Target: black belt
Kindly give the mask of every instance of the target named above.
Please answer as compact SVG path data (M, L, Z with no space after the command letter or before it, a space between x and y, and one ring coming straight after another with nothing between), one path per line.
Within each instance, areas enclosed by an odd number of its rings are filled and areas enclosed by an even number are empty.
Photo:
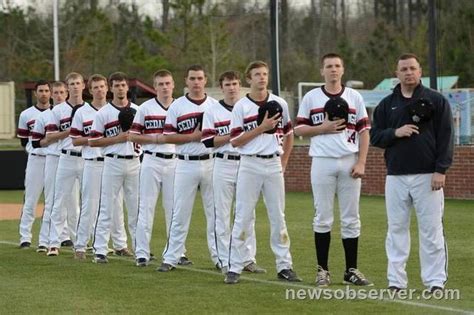
M135 158L137 156L131 155L127 155L123 156L125 155L110 154L106 154L106 157L108 157L120 159L128 159L130 160Z
M77 152L75 151L62 149L61 152L61 153L72 156L78 157L82 157L82 153L81 152Z
M145 154L147 154L157 157L165 159L172 159L176 156L173 154L165 154L157 152L144 151Z
M262 155L257 155L259 154L255 155L256 157L264 159L270 159L276 157L280 156L279 155L279 154Z
M211 156L210 154L204 155L179 155L178 153L178 159L183 160L207 160L211 158Z
M231 160L240 160L240 156L238 155L232 155L220 153L215 153L215 155L214 156L218 158L226 159Z
M99 157L95 158L85 158L86 161L98 161L103 162L104 160L104 158L102 157Z
M46 157L46 155L44 155L33 153L29 153L33 156L44 157Z

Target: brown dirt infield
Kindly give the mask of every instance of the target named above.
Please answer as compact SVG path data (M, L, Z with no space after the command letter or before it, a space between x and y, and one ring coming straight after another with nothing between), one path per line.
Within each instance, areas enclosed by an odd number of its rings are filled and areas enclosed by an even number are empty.
M19 220L21 215L22 206L24 205L20 204L17 204L1 203L0 206L0 220ZM43 212L44 206L43 204L38 204L38 205L35 212L35 217L41 217Z

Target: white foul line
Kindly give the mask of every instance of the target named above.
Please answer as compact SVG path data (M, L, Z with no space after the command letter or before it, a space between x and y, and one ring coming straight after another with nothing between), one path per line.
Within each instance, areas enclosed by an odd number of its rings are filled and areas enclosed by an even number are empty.
M403 300L391 299L384 298L384 299L379 300L385 302L391 302L424 308L429 308L438 310L445 311L453 312L463 314L469 314L474 315L474 310L466 310L443 306L427 304L416 302ZM317 289L317 287L295 283L286 282L282 281L273 281L244 276L241 276L240 279L260 283L279 286L309 289ZM217 271L213 271L193 268L191 267L177 266L176 269L180 269L188 271L206 274L223 277L223 274ZM129 261L130 263L130 258L115 256L107 256L108 259L116 260ZM18 246L18 243L7 241L0 240L0 244L11 245ZM156 265L153 261L148 264L151 265ZM68 249L69 253L72 250Z

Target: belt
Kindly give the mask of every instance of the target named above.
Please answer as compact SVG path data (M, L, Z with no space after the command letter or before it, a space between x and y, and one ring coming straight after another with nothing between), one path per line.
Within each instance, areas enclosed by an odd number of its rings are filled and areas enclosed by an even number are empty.
M211 158L213 156L209 154L203 155L179 155L178 153L178 159L183 160L207 160Z
M275 157L279 157L279 155L277 152L276 154L264 155L258 155L260 154L255 155L256 157L264 159L270 159Z
M240 156L238 155L234 155L219 153L215 153L215 155L214 156L218 158L226 159L231 160L240 160Z
M128 159L130 160L136 158L136 156L132 155L127 155L123 156L125 155L110 154L106 154L106 157L109 157L119 159Z
M86 161L98 161L103 162L104 160L104 158L102 157L99 157L95 158L85 158Z
M46 157L46 155L44 155L33 153L29 153L33 156L44 157Z
M148 154L157 157L165 159L171 159L175 158L175 155L173 154L165 154L157 152L144 151L145 154Z
M81 152L77 152L75 151L62 149L61 152L62 154L78 157L82 157L82 153Z

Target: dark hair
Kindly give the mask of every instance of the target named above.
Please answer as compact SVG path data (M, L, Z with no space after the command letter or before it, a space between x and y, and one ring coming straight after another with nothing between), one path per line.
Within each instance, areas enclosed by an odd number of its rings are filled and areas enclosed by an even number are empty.
M264 67L268 70L269 69L268 64L263 61L258 60L250 63L247 67L245 71L245 74L246 78L251 78L250 74L253 69L261 68Z
M159 69L161 70L157 70L153 75L153 80L157 78L158 77L162 77L171 76L172 78L172 74L169 70L165 69Z
M320 60L321 67L324 66L324 63L326 59L337 58L339 58L341 60L342 64L344 64L344 60L343 60L342 56L336 53L330 52L332 53L328 53L322 56Z
M418 56L413 53L404 53L400 55L397 61L397 62L401 60L415 59L420 65L420 61L418 57Z
M190 71L202 71L204 72L204 76L207 77L206 73L203 67L204 66L202 66L198 64L195 64L190 66L186 69L186 73L185 78L187 78L189 74Z
M48 81L44 80L40 79L42 80L38 80L35 84L35 91L37 91L38 86L44 85L48 85L48 88L51 89L50 84Z
M88 80L87 84L89 89L93 88L92 87L92 83L95 82L101 81L105 81L107 85L107 80L104 75L98 74L92 74L88 79Z
M224 80L238 80L240 83L240 73L236 71L231 70L229 71L223 72L219 77L219 84L221 88Z
M109 79L109 86L112 87L113 85L113 81L126 81L128 85L128 79L127 75L123 72L115 72L110 75L108 81Z

